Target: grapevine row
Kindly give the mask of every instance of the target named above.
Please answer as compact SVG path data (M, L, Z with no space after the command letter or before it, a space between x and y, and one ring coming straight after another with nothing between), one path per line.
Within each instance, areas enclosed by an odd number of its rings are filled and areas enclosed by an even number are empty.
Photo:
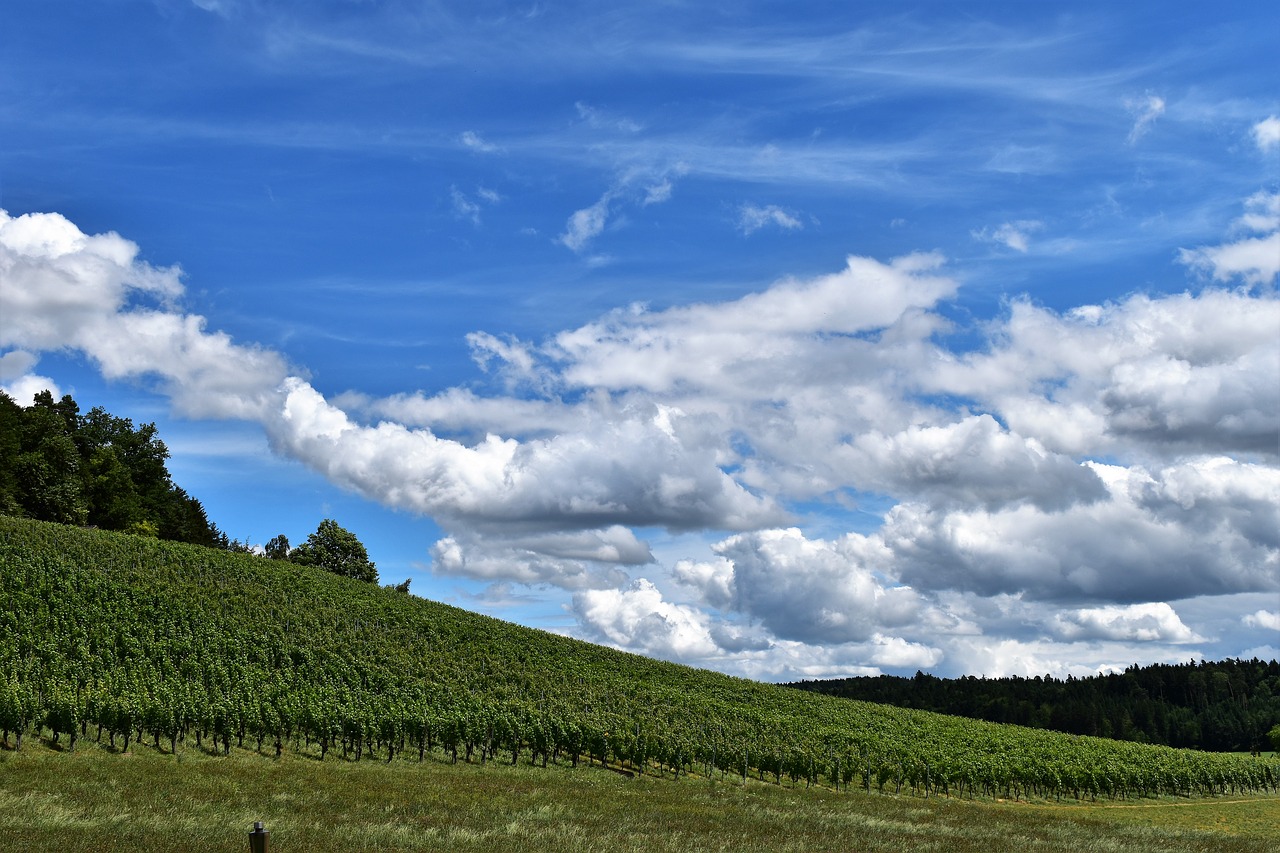
M660 662L546 634L299 566L173 543L0 517L0 731L15 749L30 732L44 732L68 749L86 737L124 749L141 742L173 752L188 742L209 750L305 751L326 760L442 756L447 760L603 764L624 772L742 778L849 789L955 796L1122 797L1277 790L1280 762L1065 735L818 696Z

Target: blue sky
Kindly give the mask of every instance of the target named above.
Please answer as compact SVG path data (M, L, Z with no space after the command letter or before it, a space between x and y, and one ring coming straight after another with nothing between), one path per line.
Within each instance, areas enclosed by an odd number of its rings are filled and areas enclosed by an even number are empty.
M295 544L331 516L365 540L385 582L413 578L413 592L532 625L688 663L766 679L890 672L1080 674L1133 663L1280 654L1280 318L1275 289L1280 262L1280 20L1262 4L1140 3L690 4L116 1L24 3L4 11L0 47L0 386L24 403L42 386L162 429L175 478L229 535L258 544L283 531Z

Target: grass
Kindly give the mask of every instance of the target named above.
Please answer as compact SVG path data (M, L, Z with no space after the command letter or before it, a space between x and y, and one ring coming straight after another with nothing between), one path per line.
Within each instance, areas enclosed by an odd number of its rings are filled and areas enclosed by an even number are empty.
M247 833L255 820L265 821L275 853L367 850L586 851L1003 851L1270 851L1280 848L1280 797L1261 797L1071 805L978 802L832 791L727 780L630 778L596 768L450 765L440 760L326 761L286 753L281 760L234 748L229 757L213 757L189 744L175 756L137 745L126 756L86 742L72 754L30 740L22 752L0 751L0 850L113 852L154 850L247 851Z

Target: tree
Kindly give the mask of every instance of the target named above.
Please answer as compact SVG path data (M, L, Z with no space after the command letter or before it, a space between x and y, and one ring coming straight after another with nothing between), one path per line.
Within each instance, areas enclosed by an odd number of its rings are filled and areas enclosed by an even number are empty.
M1268 738L1271 743L1273 751L1280 753L1280 723L1271 728L1268 734Z
M264 556L269 559L278 560L288 560L290 551L290 544L288 538L283 534L279 534L265 544L264 549Z
M331 519L325 519L306 541L289 553L289 559L295 563L323 568L336 574L370 583L377 583L378 579L375 564L369 560L366 549L353 533L344 529Z

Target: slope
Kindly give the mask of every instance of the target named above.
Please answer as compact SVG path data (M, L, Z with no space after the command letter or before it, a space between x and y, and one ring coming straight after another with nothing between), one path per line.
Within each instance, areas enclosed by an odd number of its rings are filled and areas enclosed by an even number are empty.
M176 751L185 739L301 751L328 758L442 750L455 760L598 763L634 773L736 775L844 787L954 795L1071 797L1273 790L1280 781L1280 763L1057 734L819 696L660 662L525 628L297 565L134 536L0 517L0 725L6 737L44 727L69 741L91 735L127 746L145 736Z

